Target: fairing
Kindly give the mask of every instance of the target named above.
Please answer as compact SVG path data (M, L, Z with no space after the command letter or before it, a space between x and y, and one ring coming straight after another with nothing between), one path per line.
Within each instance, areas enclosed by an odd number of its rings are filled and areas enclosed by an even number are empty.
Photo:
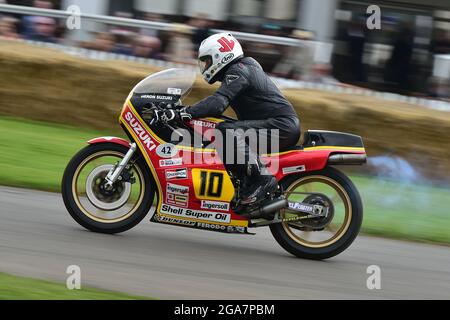
M136 95L142 96L154 94L169 95L169 90L177 100L185 97L190 90L194 81L194 77L186 76L185 72L178 69L173 69L147 77L135 87L126 101L119 120L131 139L136 142L152 173L157 186L158 198L157 207L151 219L155 222L174 224L183 226L230 233L247 233L248 219L233 212L230 202L234 195L235 190L228 173L218 157L215 150L185 146L174 145L168 142L160 132L159 127L151 126L142 118L141 108L146 104L135 107ZM318 146L263 156L263 160L269 164L269 169L278 180L292 174L308 172L320 170L327 166L327 162L330 155L336 153L365 153L364 148L355 148L344 146ZM189 125L199 133L203 133L207 130L214 128L222 119L207 118L193 120ZM218 162L213 164L197 161L206 153L211 156L217 156ZM121 140L111 140L123 144ZM149 98L150 103L154 101Z

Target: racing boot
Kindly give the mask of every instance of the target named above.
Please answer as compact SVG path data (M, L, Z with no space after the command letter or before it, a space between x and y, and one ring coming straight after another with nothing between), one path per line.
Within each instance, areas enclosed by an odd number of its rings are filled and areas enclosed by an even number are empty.
M263 200L268 196L266 195L276 192L278 189L278 184L276 178L270 174L264 166L263 167L259 161L255 164L249 165L249 169L250 173L246 180L247 182L240 195L241 200L239 205L245 205L254 204Z

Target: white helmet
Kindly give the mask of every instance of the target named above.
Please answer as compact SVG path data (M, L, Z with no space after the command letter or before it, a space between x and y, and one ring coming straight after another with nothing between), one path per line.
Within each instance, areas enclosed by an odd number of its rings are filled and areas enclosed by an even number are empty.
M233 61L243 56L243 51L239 42L229 33L219 33L209 37L202 42L199 49L198 59L200 71L206 81L210 84L212 84L217 81L215 76L227 65Z

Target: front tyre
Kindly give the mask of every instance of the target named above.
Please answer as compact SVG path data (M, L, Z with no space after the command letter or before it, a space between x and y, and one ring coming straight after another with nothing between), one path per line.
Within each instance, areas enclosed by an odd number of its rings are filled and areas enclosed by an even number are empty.
M347 176L335 168L328 167L323 170L310 173L290 176L279 182L285 193L288 201L299 202L306 202L312 204L319 204L328 208L330 214L325 218L314 218L292 222L284 222L270 225L270 229L277 242L286 250L297 257L316 260L326 259L337 255L349 247L358 234L362 223L363 209L361 198L356 188ZM295 217L296 213L283 208L280 212L280 218L286 218Z
M122 159L129 149L124 146L111 143L101 143L87 146L74 156L66 168L62 181L62 195L66 208L75 221L87 229L95 232L111 234L123 232L130 229L139 223L148 213L152 205L155 192L155 184L152 176L144 160L136 153L130 161L127 169L123 171L121 176L111 189L104 186L106 174Z

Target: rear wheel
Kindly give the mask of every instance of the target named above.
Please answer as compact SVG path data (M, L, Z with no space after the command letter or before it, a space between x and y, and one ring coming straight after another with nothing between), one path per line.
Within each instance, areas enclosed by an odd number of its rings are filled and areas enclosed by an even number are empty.
M311 218L293 222L284 222L271 225L270 229L277 242L286 250L297 257L318 260L330 258L342 252L353 242L360 230L363 214L363 208L359 193L348 177L335 168L329 167L321 171L288 177L280 183L289 201L321 205L327 208L328 216L319 218ZM284 208L279 213L281 218L295 218L299 214Z
M148 167L142 158L136 158L137 153L130 161L129 167L122 172L120 179L110 189L105 186L105 177L114 166L122 159L129 149L124 146L110 143L101 143L87 146L74 156L65 170L62 182L62 193L65 205L71 216L81 225L91 231L110 234L123 232L135 226L147 215L151 207L155 193L154 181Z

